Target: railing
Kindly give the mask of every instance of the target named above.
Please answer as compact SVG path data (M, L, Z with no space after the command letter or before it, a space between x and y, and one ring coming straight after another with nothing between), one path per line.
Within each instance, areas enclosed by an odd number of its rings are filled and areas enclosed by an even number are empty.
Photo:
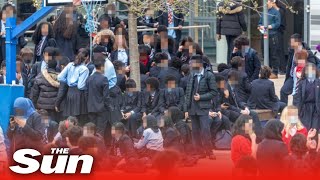
M196 29L201 28L201 46L203 52L204 44L204 28L210 28L210 26L208 25L200 25L196 26L182 26L181 30L182 29ZM142 29L137 29L137 32L151 31L155 31L158 29L156 28L144 28ZM172 29L176 30L181 28L178 27L169 27L166 29Z

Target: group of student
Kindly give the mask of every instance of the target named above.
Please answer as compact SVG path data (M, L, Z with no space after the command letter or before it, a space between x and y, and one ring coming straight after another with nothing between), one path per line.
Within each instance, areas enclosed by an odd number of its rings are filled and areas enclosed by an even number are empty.
M77 23L70 17L75 12L65 9L55 21L53 27L51 23L43 22L38 25L33 37L35 44L34 52L28 48L21 49L17 61L17 82L25 87L25 97L18 98L14 103L15 116L10 121L8 136L11 143L10 153L22 148L32 148L50 152L49 147L69 147L72 154L90 154L96 157L98 163L108 163L111 169L116 167L128 171L141 171L146 166L152 164L151 160L166 149L173 149L180 153L182 164L186 166L194 166L199 158L217 159L213 152L218 132L232 130L231 155L236 167L244 161L249 161L246 156L254 157L263 165L262 169L272 168L275 161L286 155L295 148L291 143L301 131L305 136L310 129L308 141L315 150L317 136L312 134L320 129L319 82L318 61L302 43L301 37L296 34L291 37L292 55L289 60L287 73L295 72L295 82L290 74L291 91L295 90L294 103L297 107L286 107L287 103L284 96L287 91L281 90L281 102L276 95L274 85L269 79L272 72L269 67L261 66L255 50L250 47L248 37L241 35L235 39L234 44L236 48L231 56L230 67L226 64L218 64L218 73L213 72L209 59L190 36L176 42L165 25L158 25L156 34L144 33L139 46L141 83L141 92L137 88L137 84L129 75L131 70L127 42L127 32L124 24L119 22L113 30L101 28L94 38L93 55L87 46L79 48L76 55L66 54L71 51L63 46L68 46L74 42L68 39L70 29L63 25ZM269 121L263 130L256 109L271 109L275 119L287 113L285 119ZM0 81L5 79L5 63L2 63ZM267 167L271 156L275 160ZM192 131L187 122L190 118L192 125ZM123 158L126 163L120 163ZM284 86L288 86L287 79ZM179 47L175 48L177 42Z

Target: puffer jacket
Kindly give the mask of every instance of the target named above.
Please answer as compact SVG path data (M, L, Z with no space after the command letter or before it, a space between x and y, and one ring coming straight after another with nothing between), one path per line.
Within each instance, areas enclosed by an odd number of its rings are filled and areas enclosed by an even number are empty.
M33 86L31 92L30 98L37 109L40 109L51 110L55 109L55 104L57 97L60 83L57 79L58 73L53 70L48 69L50 70L43 70L36 78Z
M235 36L239 36L242 32L243 31L247 31L247 26L245 20L244 13L242 12L243 8L237 3L230 2L230 3L226 5L222 2L218 4L217 29L216 34Z

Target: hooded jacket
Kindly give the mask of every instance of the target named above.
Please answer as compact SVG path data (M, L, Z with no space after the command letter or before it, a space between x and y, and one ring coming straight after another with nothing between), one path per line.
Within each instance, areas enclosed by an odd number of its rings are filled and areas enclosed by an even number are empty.
M54 71L49 69L50 70L43 70L36 78L33 86L31 91L31 95L30 96L32 101L36 106L39 109L53 110L54 108L57 97L60 84L58 80L57 79L58 73Z

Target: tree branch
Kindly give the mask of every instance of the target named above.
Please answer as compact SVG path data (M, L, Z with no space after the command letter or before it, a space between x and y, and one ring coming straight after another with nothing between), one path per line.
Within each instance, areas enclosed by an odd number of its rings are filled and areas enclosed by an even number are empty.
M131 3L129 1L125 0L116 0L127 5L131 5Z

